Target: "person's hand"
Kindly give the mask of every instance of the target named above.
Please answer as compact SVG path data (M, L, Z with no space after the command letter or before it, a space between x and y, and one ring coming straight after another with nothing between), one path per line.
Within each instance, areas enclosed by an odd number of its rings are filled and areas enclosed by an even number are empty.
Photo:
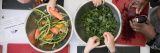
M130 4L129 3L129 7L135 7L136 9L136 14L140 14L142 10L143 10L145 6L149 1L147 0L132 0Z
M137 23L136 19L137 21L137 18L134 18L134 19L130 21L130 25L131 27L134 31L139 32L145 35L145 37L149 40L153 39L155 37L156 33L153 26L152 25L149 21L148 19L146 22L147 23Z
M96 36L92 36L94 37L90 37L84 50L84 53L88 53L94 48L100 44L99 38Z
M48 13L50 13L49 10L51 7L54 11L55 10L56 2L56 0L49 0L48 4L47 5L47 9Z
M90 0L93 2L94 6L98 7L100 5L105 1L102 0Z
M116 49L115 50L115 45L114 38L112 34L108 32L104 32L104 34L103 35L105 40L104 41L105 44L110 51L111 53L115 53Z

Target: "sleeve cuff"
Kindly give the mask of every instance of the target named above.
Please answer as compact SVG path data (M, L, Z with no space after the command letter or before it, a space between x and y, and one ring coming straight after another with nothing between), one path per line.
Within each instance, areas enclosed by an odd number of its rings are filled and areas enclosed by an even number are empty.
M150 46L153 45L153 44L156 40L157 35L158 36L158 32L153 39L146 43Z

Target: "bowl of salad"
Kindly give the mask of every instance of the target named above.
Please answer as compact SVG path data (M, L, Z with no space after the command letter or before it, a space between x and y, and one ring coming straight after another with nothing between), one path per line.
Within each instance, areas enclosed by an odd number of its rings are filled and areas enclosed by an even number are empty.
M56 52L62 50L69 42L71 38L71 36L73 29L72 31L71 17L68 13L62 6L58 5L56 5L55 10L51 10L50 9L51 13L48 13L46 8L47 4L42 4L38 6L33 9L30 13L27 19L26 20L25 26L27 37L31 46L35 49L41 52Z
M121 32L122 24L122 20L121 15L118 9L115 5L110 2L106 2L105 0L104 4L101 5L97 7L95 7L91 1L87 1L89 2L85 2L77 11L74 21L74 29L76 33L76 34L83 43L86 44L86 43L90 37L96 36L99 37L100 41L100 45L97 47L102 47L106 46L104 44L104 40L103 33L106 32L111 32L115 38L115 40L118 38Z

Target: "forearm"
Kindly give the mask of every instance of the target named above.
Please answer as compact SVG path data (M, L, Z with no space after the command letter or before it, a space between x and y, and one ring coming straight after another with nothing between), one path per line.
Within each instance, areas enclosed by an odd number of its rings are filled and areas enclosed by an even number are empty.
M91 51L85 47L84 52L85 53L89 53Z
M49 3L56 3L57 0L49 0Z
M53 1L53 2L58 0L50 0L48 1Z

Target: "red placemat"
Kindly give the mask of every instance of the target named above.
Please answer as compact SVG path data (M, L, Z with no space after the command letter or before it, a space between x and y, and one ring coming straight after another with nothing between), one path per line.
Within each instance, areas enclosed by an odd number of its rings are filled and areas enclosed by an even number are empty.
M146 40L143 34L136 32L132 30L129 24L129 20L131 19L133 19L126 16L127 15L130 13L127 13L123 10L127 9L125 8L128 7L129 3L133 0L112 0L113 4L115 4L120 11L120 12L122 16L122 21L123 19L122 24L123 22L122 26L123 24L122 29L122 31L120 35L116 41L117 44L134 45L135 46L145 46L146 42ZM149 5L150 4L146 5L144 9L141 13L140 15L148 15Z
M23 44L13 43L9 43L7 46L7 53L43 53L41 52L40 52L31 47L29 44ZM60 51L56 53L69 53L69 50L70 46L68 45Z
M3 48L1 44L0 46L0 53L2 53L2 48Z

